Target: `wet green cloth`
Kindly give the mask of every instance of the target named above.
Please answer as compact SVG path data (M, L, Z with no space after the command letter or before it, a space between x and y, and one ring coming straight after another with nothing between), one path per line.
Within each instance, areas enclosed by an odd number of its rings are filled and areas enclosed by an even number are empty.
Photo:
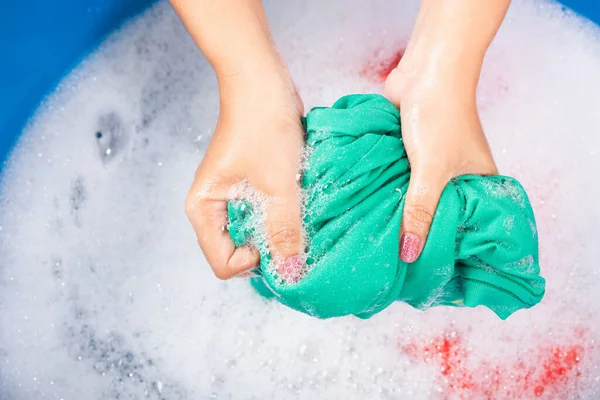
M410 168L401 137L399 111L387 99L378 95L351 95L342 98L329 108L314 108L304 119L310 155L302 183L306 191L305 203L308 244L307 255L308 273L297 283L284 283L274 271L263 238L255 237L258 230L252 228L252 211L248 204L237 201L229 203L230 235L238 246L251 240L260 243L262 278L255 278L253 285L264 295L273 294L278 301L292 308L320 318L327 318L352 314L366 319L397 301L403 301L419 309L442 305L474 307L480 305L488 307L503 319L519 309L531 307L540 301L544 293L545 281L539 274L537 231L533 212L526 193L515 179L502 176L462 176L449 183L443 192L423 253L415 263L407 264L399 259L399 235L403 206L410 175Z

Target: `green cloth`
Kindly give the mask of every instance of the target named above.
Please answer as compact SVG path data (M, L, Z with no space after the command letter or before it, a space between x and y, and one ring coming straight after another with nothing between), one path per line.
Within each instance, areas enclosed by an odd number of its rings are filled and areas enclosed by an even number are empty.
M462 176L451 181L442 194L424 250L416 262L408 264L399 259L399 233L404 202L410 175L410 168L401 136L399 112L393 104L380 95L350 95L340 99L330 108L316 107L303 119L310 153L302 184L307 193L304 200L307 241L307 274L297 283L286 283L276 275L263 238L258 236L252 210L247 203L238 200L229 202L230 234L235 244L258 243L261 254L260 278L254 278L253 285L265 296L273 295L280 302L296 310L321 318L351 315L367 319L396 301L403 301L419 309L442 305L475 307L481 305L488 307L503 319L520 309L536 305L543 297L546 282L539 274L537 231L533 212L525 190L514 178L502 176Z

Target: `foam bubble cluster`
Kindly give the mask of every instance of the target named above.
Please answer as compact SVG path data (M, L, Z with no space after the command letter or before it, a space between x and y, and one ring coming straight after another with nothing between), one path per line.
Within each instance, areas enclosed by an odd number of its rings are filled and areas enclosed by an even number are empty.
M184 199L212 132L218 113L218 88L210 68L167 3L161 2L114 34L63 81L42 106L25 131L3 171L0 202L0 399L115 399L286 398L451 399L492 398L588 399L600 398L600 306L597 301L599 282L600 189L593 178L600 165L597 111L600 107L600 36L597 27L546 1L514 1L503 27L487 55L477 97L482 121L502 173L516 177L527 189L536 212L543 272L548 282L544 301L533 309L520 311L502 323L488 309L432 309L424 312L396 303L366 322L350 317L320 321L259 297L244 280L218 281L203 258L183 210ZM325 2L266 0L273 32L307 107L330 104L345 93L381 92L383 79L406 45L419 4L418 0L332 0ZM530 261L524 258L515 268L527 268ZM510 186L499 191L510 194Z

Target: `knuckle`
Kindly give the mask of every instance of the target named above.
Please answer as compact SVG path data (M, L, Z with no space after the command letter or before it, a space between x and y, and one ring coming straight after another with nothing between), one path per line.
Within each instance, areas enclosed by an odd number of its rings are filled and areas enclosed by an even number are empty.
M409 218L407 218L409 223L414 223L423 226L427 226L431 225L434 216L432 211L431 211L426 207L422 205L418 204L414 204L405 206L405 215Z
M281 252L291 252L296 251L301 238L301 235L298 229L293 228L291 224L285 223L276 223L271 225L269 230L270 241L273 246Z
M233 272L226 268L213 268L213 272L216 278L220 280L227 280L233 277Z
M206 219L211 220L215 218L220 216L219 210L215 209L212 205L208 200L208 199L200 195L196 192L190 191L186 197L185 202L185 212L188 218L192 222L196 220L200 217L204 220Z
M189 220L192 216L198 212L199 204L197 197L197 196L190 191L187 195L185 201L185 212Z

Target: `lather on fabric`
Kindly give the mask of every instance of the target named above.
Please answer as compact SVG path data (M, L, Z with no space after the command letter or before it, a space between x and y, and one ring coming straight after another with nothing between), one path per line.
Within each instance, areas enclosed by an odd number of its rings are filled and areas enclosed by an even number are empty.
M408 264L399 259L399 234L403 207L410 176L410 168L401 136L399 112L393 104L380 95L350 95L340 99L330 108L314 108L304 119L310 155L302 182L306 195L304 200L307 243L307 272L295 283L284 282L273 267L264 239L256 236L258 231L249 203L234 201L229 202L230 235L237 246L251 242L260 243L262 278L254 278L253 285L265 296L273 295L280 302L292 308L319 318L326 318L353 314L367 319L396 301L403 301L419 309L442 305L475 307L481 305L488 307L503 319L520 309L536 305L543 297L546 282L539 274L537 230L532 209L525 191L515 179L503 176L462 176L451 181L442 194L424 250L416 262Z

